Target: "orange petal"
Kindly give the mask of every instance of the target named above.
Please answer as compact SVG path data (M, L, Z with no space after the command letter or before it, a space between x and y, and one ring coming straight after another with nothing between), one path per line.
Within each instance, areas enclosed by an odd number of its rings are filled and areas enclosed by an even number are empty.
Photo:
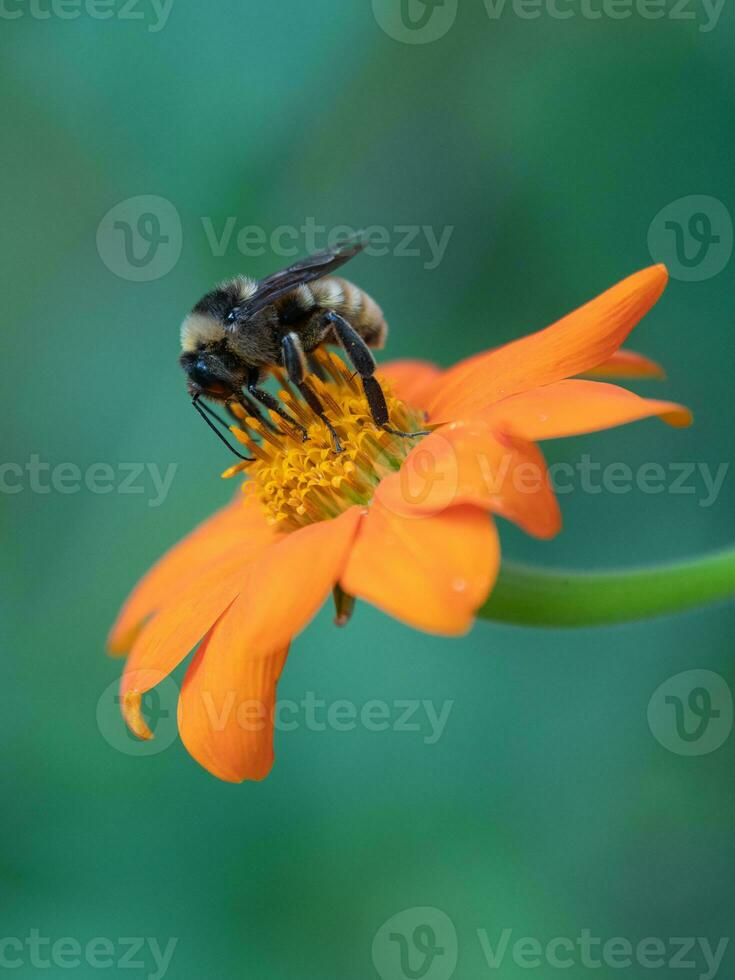
M660 380L665 379L666 374L662 366L653 360L629 349L619 349L609 359L589 370L580 373L580 377L591 377L596 378L605 377L627 379L653 379ZM471 356L462 361L462 365L466 368L491 353L502 348L498 347ZM441 371L435 377L434 385L438 388ZM399 365L404 363L408 365L413 362L395 362Z
M386 380L394 394L409 406L421 409L425 409L438 387L443 372L440 368L428 361L406 359L389 362L378 366L378 378Z
M532 535L546 539L557 533L561 526L560 511L549 481L545 462L538 447L500 432L493 432L485 422L473 420L443 427L423 440L409 454L399 472L383 480L375 495L388 510L406 517L440 513L453 506L472 504L514 521Z
M306 625L322 604L340 576L362 515L360 508L352 508L336 519L307 526L290 534L268 549L250 569L246 588L215 625L190 666L181 695L179 723L182 740L193 757L220 778L235 781L264 778L272 763L272 723L270 716L275 699L275 687L291 638ZM253 712L263 715L256 729L242 721Z
M177 599L165 605L141 631L126 662L121 682L121 696L123 700L130 691L141 694L155 686L179 664L202 638L221 614L234 600L246 584L248 559L240 557L225 564L211 568L194 583L183 589Z
M287 645L315 614L338 580L355 537L362 515L361 508L353 507L337 518L309 525L286 535L275 544L267 548L249 568L246 581L227 621L233 623L249 656L264 656Z
M175 596L193 577L211 564L218 562L240 541L254 542L273 539L275 532L266 522L261 508L257 500L239 495L236 500L213 515L166 553L139 582L125 603L110 633L108 645L113 654L124 654L130 649L143 621L167 600Z
M657 415L676 428L691 424L691 414L688 409L671 402L646 399L613 384L573 379L525 392L497 403L482 413L482 418L492 425L506 429L520 438L532 441L570 436L597 431Z
M236 631L230 629L227 613L201 645L186 674L179 700L178 723L181 739L192 757L217 778L231 782L241 782L246 779L260 780L266 777L272 768L274 756L273 747L274 715L277 685L288 651L288 647L264 657L251 658L241 644Z
M341 580L342 588L350 594L367 600L407 624L429 632L451 635L461 634L469 628L474 612L487 596L497 575L500 557L498 537L493 521L481 510L472 506L457 506L438 514L421 517L405 517L386 508L376 498L362 524Z
M656 362L640 354L628 349L619 349L607 360L593 369L582 373L582 377L600 377L626 379L654 379L661 380L666 378L664 369Z
M469 417L501 399L535 387L552 383L587 371L603 363L613 355L639 320L654 304L665 288L668 273L662 264L637 272L546 329L459 364L444 374L440 388L428 407L431 423Z

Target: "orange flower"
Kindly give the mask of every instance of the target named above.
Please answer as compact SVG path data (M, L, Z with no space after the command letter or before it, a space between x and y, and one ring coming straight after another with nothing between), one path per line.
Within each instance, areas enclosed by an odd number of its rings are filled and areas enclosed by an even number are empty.
M109 644L114 653L130 652L122 680L121 701L128 726L141 738L152 737L141 714L141 698L198 647L183 681L178 718L181 737L191 755L218 778L234 782L265 777L273 764L273 712L277 683L291 643L334 589L340 623L346 621L353 597L364 599L415 628L449 636L464 633L494 584L501 556L493 515L507 518L538 538L551 538L560 528L560 515L536 441L594 431L655 415L678 427L691 423L690 413L680 405L640 397L615 385L575 377L591 373L601 376L661 376L658 366L636 354L618 350L630 331L661 295L668 278L660 264L636 273L545 330L467 360L445 371L425 362L406 361L385 365L380 372L394 426L403 430L432 429L418 442L375 429L361 391L342 362L331 354L320 357L326 380L312 380L346 449L334 455L328 433L285 384L281 395L289 409L310 429L307 443L290 433L272 431L246 416L232 430L256 461L238 464L223 475L247 472L242 495L195 530L156 564L131 594L112 631ZM240 707L249 706L250 722L244 721Z

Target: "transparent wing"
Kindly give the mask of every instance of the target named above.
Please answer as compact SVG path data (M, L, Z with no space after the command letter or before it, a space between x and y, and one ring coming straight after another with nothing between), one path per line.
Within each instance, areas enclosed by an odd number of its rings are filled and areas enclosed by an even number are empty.
M332 248L316 253L279 272L273 274L261 280L254 295L238 309L239 317L245 318L249 317L300 285L326 276L350 260L366 246L367 242L361 232Z

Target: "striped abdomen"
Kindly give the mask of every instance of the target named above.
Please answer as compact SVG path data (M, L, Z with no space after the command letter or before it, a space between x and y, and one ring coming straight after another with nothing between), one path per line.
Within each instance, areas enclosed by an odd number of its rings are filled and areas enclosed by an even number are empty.
M347 280L337 277L326 277L301 288L310 290L317 306L323 310L333 310L343 316L364 339L368 345L374 348L382 348L385 342L388 329L381 308L368 294Z

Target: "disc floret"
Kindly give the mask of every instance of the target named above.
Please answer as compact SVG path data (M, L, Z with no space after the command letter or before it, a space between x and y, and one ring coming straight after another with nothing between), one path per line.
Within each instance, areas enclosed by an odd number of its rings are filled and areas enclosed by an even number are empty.
M322 421L316 417L279 371L275 373L283 389L278 393L287 411L308 430L307 440L274 412L270 413L272 424L249 415L239 404L232 405L239 422L230 430L255 460L234 465L223 473L225 479L244 472L249 476L243 486L243 493L257 495L264 506L268 520L284 531L292 531L309 524L336 517L352 506L369 504L377 486L384 477L397 471L416 442L376 427L358 381L338 357L328 352L319 352L316 357L323 376L311 375L309 379L339 437L344 451L335 454L332 436ZM424 426L423 413L406 405L387 390L385 394L392 426L399 430L418 431Z

